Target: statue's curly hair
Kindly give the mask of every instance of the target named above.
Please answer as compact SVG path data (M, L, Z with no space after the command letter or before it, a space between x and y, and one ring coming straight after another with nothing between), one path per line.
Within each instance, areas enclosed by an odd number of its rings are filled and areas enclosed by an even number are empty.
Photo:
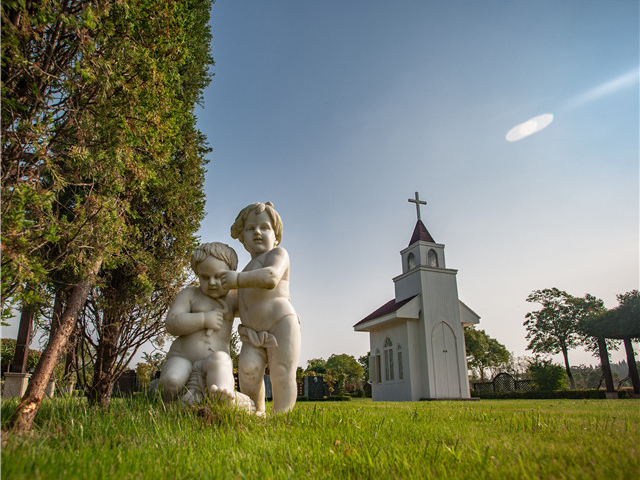
M231 227L231 238L238 239L243 243L242 236L242 232L247 219L250 213L259 214L266 211L271 221L275 236L275 246L279 245L282 241L283 225L281 218L275 209L272 202L261 203L260 201L249 205L240 211L236 219Z
M197 266L209 256L211 256L226 263L231 270L237 270L238 258L234 249L226 244L219 242L210 242L202 244L194 250L191 259L191 268L197 276Z

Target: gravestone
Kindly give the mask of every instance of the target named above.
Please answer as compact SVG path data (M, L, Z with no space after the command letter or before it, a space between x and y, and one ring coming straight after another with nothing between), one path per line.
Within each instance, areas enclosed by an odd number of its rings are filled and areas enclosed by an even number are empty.
M322 400L324 395L324 383L323 376L303 376L304 386L304 396L308 398L308 400Z
M265 393L265 397L268 401L273 399L272 386L270 376L269 374L265 374L264 377Z
M116 382L114 388L114 394L118 396L132 395L139 390L138 378L135 370L130 369L123 372Z

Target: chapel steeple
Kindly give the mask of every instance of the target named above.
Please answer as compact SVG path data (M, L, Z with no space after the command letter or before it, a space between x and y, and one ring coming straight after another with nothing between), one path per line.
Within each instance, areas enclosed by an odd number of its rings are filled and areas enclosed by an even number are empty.
M414 229L409 245L410 246L418 241L423 241L431 243L436 243L424 224L421 220L418 220Z
M415 198L407 201L416 204L417 221L410 241L408 247L401 252L402 260L402 272L406 273L418 267L440 268L444 268L444 245L437 244L425 226L421 219L420 210L420 205L427 205L426 201L420 200L418 192L415 192Z

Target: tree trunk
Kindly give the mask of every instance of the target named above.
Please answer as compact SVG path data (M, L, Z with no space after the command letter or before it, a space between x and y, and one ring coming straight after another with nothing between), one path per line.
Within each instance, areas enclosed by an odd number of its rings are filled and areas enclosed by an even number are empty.
M115 311L105 311L103 315L103 321L102 330L97 348L92 385L87 394L89 403L99 405L105 407L109 406L112 391L116 378L115 366L118 354L118 343L120 336L122 318L116 307Z
M25 432L30 430L45 393L45 389L60 355L75 324L76 319L86 300L95 277L102 263L102 258L99 258L90 266L86 277L73 287L67 307L58 325L52 332L48 343L42 354L38 364L20 404L13 418L7 427L17 432Z
M605 338L601 337L597 337L598 348L601 361L601 367L605 382L607 392L614 392L614 386L612 374L610 364L608 352Z
M576 388L576 384L571 371L569 363L568 354L566 347L562 347L562 351L564 359L565 365L565 369L570 382L571 388L575 390Z
M75 324L67 344L66 353L65 363L64 378L66 382L71 382L72 375L74 372L75 366L77 362L75 361L76 351L76 345L78 333L77 332L77 326Z
M636 394L640 394L640 381L634 353L632 345L631 339L627 337L628 338L624 338L624 342L627 358L627 362L629 369L629 375L631 379L633 388L633 392Z

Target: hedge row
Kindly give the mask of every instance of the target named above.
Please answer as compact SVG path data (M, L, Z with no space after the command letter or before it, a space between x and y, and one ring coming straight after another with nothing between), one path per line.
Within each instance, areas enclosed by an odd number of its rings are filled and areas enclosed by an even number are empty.
M478 397L484 399L606 399L605 390L566 390L544 391L512 392L482 392L471 390L471 397ZM631 398L631 392L624 390L616 391L618 398Z

